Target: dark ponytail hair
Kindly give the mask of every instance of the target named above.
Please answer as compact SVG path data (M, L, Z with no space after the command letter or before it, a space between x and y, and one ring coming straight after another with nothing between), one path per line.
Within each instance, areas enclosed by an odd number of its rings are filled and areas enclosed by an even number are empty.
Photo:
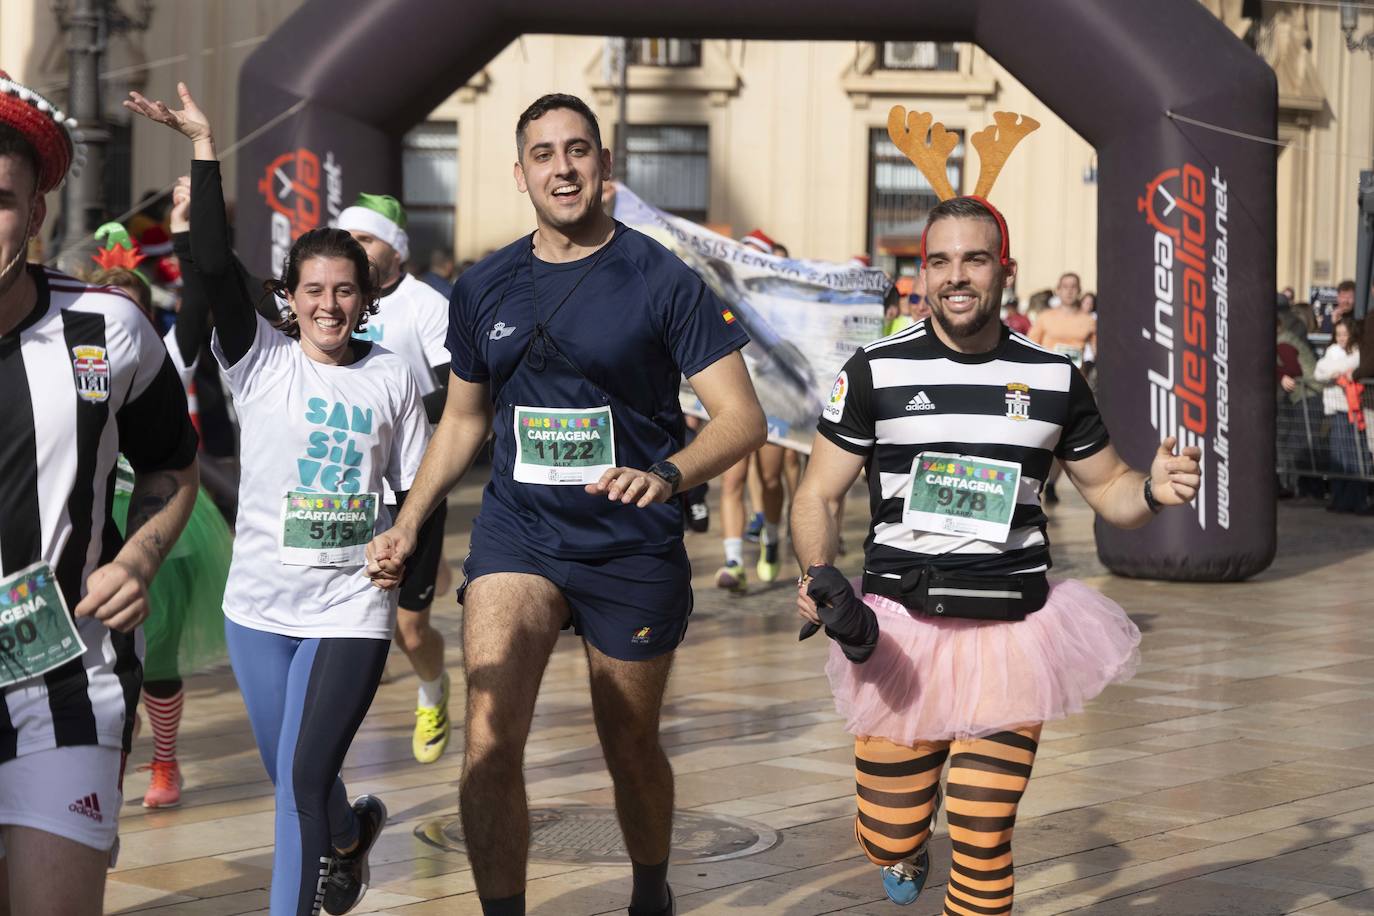
M299 286L301 265L306 261L318 257L335 257L348 259L353 263L360 297L364 304L354 331L363 330L370 316L377 314L381 290L379 277L362 246L347 231L333 227L321 227L304 233L294 242L283 265L280 279L272 279L265 282L265 289L283 302ZM299 326L294 313L284 313L280 329L292 337L299 337Z

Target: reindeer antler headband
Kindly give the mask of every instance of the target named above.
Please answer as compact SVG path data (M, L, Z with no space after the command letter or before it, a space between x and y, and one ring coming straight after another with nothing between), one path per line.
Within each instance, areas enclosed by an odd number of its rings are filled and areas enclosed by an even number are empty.
M889 111L888 130L890 140L918 167L942 202L958 197L948 178L945 165L958 142L958 136L948 131L927 112L908 111L897 104ZM990 125L970 136L970 143L979 152L980 172L974 193L965 197L976 201L989 211L999 226L1001 237L1000 258L1004 264L1009 260L1010 243L1006 219L986 198L1013 150L1022 139L1041 125L1028 115L999 111L994 113L995 125ZM921 258L925 260L928 223L921 240Z

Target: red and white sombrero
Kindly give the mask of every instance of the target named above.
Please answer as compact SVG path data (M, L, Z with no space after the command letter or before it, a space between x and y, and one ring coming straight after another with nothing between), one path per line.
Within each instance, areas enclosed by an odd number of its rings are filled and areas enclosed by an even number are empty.
M84 159L84 153L76 133L77 123L40 94L12 80L4 70L0 70L0 123L14 128L28 140L38 154L40 165L37 189L39 193L46 193L58 187L74 165L79 169Z

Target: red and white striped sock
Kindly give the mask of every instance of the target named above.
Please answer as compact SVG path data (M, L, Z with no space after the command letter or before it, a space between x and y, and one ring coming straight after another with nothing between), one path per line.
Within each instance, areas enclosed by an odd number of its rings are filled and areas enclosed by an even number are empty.
M153 762L173 762L176 757L176 746L184 701L184 688L170 697L162 698L155 697L145 692L143 699L147 710L153 733L155 744Z

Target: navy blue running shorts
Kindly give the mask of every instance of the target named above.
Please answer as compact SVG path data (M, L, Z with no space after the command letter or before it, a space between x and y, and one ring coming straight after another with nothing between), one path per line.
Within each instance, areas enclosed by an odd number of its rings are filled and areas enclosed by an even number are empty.
M572 614L565 624L605 655L626 661L647 660L673 651L684 639L693 604L690 562L681 541L665 552L600 559L559 559L482 531L480 525L474 528L469 555L464 564L464 581L458 596L461 603L468 584L482 576L504 572L537 575L550 581L562 592Z

